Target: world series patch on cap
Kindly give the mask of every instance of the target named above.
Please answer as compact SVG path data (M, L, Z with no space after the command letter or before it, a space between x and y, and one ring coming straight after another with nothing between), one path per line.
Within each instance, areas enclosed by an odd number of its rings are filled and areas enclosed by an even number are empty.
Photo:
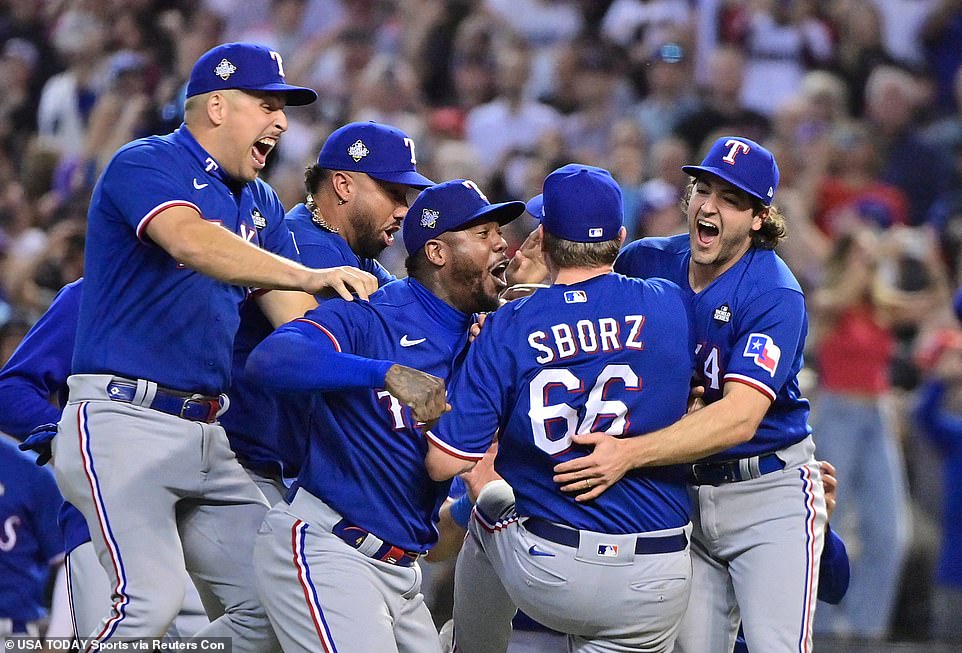
M692 176L696 176L702 172L708 172L719 177L747 193L759 199L767 206L772 203L779 181L779 171L773 154L761 145L747 138L725 136L716 140L699 166L687 165L682 167L683 171Z
M533 216L541 220L544 229L556 237L576 242L601 242L616 239L623 224L624 209L621 189L606 169L581 164L568 164L550 173L544 181L544 192L528 201L525 207Z
M407 253L412 254L420 250L430 240L445 232L457 230L473 222L485 219L504 225L519 217L525 210L524 202L516 201L492 204L472 180L456 179L432 186L422 191L411 205L402 224L403 239Z
M417 172L414 141L402 131L392 126L369 121L365 122L352 122L337 129L327 138L318 156L317 165L324 169L362 172L378 180L402 184L420 189L431 186L435 183Z
M259 44L239 42L217 45L202 55L194 65L188 82L186 98L214 91L231 89L286 93L286 105L297 106L313 103L319 97L313 89L286 84L282 59L279 53Z

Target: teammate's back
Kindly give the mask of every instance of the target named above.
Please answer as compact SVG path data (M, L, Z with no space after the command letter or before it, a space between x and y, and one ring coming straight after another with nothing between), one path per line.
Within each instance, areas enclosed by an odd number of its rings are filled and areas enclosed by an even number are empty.
M503 388L495 399L504 407L497 470L515 490L519 514L535 516L581 529L613 533L644 532L682 526L688 522L688 502L684 477L677 468L663 467L632 475L594 502L580 504L559 491L552 479L552 467L562 461L586 454L586 450L571 444L571 434L603 430L615 435L653 431L679 419L685 413L693 362L687 304L680 289L674 283L660 279L643 281L609 273L576 284L551 286L504 308L490 317L450 394L457 398L461 378L478 378L484 388ZM497 384L491 374L519 380L511 385ZM473 416L467 414L461 423L470 424ZM652 493L664 500L651 502Z

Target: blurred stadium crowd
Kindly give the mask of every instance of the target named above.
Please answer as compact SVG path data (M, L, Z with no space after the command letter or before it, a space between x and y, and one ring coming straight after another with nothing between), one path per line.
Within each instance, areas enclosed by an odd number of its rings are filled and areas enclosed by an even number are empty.
M944 430L933 416L962 415L962 339L951 301L962 276L962 0L121 0L2 0L0 15L0 364L62 285L82 275L86 206L98 174L119 146L143 135L165 133L180 125L187 74L199 55L219 42L258 41L281 53L288 81L318 89L320 102L287 110L291 125L264 174L288 208L303 199L303 172L331 130L351 120L374 120L398 126L414 138L419 170L432 179L474 178L493 201L531 198L548 172L571 160L609 168L623 188L629 236L667 235L687 229L677 203L689 179L680 170L718 136L730 132L761 141L777 155L782 175L778 203L789 220L790 238L779 251L806 289L811 326L807 380L819 457L834 461L840 476L839 509L833 525L846 538L853 558L852 590L838 610L820 605L816 625L824 634L862 639L962 639L962 428ZM403 244L386 250L382 263L402 276ZM515 248L533 225L518 220L506 236ZM940 388L939 402L916 405Z

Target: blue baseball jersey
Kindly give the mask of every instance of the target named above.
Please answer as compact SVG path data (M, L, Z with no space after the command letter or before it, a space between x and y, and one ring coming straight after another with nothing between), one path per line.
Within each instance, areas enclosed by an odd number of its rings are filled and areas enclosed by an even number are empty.
M572 444L571 434L604 431L616 436L643 433L667 426L685 415L693 367L693 352L687 303L681 289L666 280L643 281L609 273L573 285L556 285L505 306L489 317L448 389L451 408L428 433L431 442L453 456L478 460L488 448L496 432L500 434L495 470L514 488L518 514L537 517L591 531L611 533L644 532L683 526L689 522L690 507L683 468L676 466L635 470L592 502L581 503L559 490L552 478L555 464L588 454L589 449Z
M294 238L297 250L303 263L310 267L320 267L349 266L361 269L376 277L380 286L395 280L395 276L388 271L375 259L358 256L350 247L345 239L334 233L322 229L313 222L311 213L305 204L301 203L292 208L285 216L285 221Z
M728 270L699 293L694 293L689 284L688 269L691 253L688 234L664 238L646 238L633 242L623 249L615 264L615 271L638 278L662 277L674 281L686 292L691 303L696 344L696 372L704 383L706 404L722 398L725 383L735 382L747 384L766 395L772 403L753 438L747 442L710 457L706 460L721 460L747 457L776 451L804 439L812 431L808 424L809 402L801 396L797 376L803 365L803 352L808 326L803 293L797 281L787 266L773 251L752 248Z
M293 396L280 391L266 388L246 373L245 368L250 352L274 329L255 302L248 301L242 308L240 326L234 342L230 391L231 407L219 420L226 430L232 448L245 467L270 475L277 474L291 479L298 474L306 452L306 435L313 404L311 397L302 393ZM341 236L322 229L311 221L311 213L303 203L290 210L284 219L294 239L297 256L302 263L313 268L348 266L359 268L374 275L381 286L396 279L378 261L357 256Z
M436 543L438 511L448 492L450 482L432 482L425 468L426 440L410 409L381 388L360 388L325 393L317 397L311 424L308 456L296 483L324 501L348 521L403 549L425 551ZM276 331L296 330L328 349L332 344L337 351L413 367L446 380L455 359L465 347L472 317L449 306L411 278L389 283L371 296L369 302L332 300Z
M0 372L0 430L22 441L34 427L46 423L54 423L60 420L61 409L50 400L57 396L61 404L66 400L66 381L69 375L84 280L80 278L61 289L47 310L30 330ZM65 549L68 553L90 539L89 530L81 513L69 503L63 502L59 516Z
M64 547L57 519L63 501L51 471L36 465L32 456L19 451L12 440L0 436L0 619L34 621L46 615L45 597L51 566L63 559Z
M145 378L175 389L214 395L225 391L229 385L232 345L240 319L240 306L250 292L247 288L231 285L184 267L146 237L145 231L150 221L165 209L181 205L196 209L204 219L217 223L255 245L289 258L296 257L293 240L283 221L284 210L275 192L260 179L244 184L230 178L192 136L184 125L171 134L144 138L125 145L114 156L96 184L89 209L85 261L86 291L82 302L72 369L74 373L112 373L131 378Z

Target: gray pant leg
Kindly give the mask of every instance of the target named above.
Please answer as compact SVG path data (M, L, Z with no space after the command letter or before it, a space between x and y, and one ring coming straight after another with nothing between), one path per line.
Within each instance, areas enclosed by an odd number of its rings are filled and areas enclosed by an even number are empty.
M505 653L512 633L512 620L517 610L498 575L484 551L476 520L472 519L455 567L454 634L458 653ZM506 482L487 484L479 497L478 502L485 514L494 518L514 509L514 495Z
M318 514L300 514L295 505L279 504L269 512L257 536L254 555L257 588L285 652L294 653L336 650L340 653L441 653L437 632L420 595L420 570L416 567L398 567L367 558L320 526Z
M188 449L198 450L198 427L186 434L178 418L154 421L148 409L103 400L69 402L60 423L60 436L53 440L56 478L64 497L84 513L100 563L106 572L112 598L110 613L87 635L96 638L123 637L156 638L164 635L183 603L184 585L168 582L172 574L183 574L184 562L174 516L178 496L172 485L161 480L171 466L190 471ZM75 601L94 606L103 600L99 585L75 587Z
M111 588L106 574L97 557L93 542L87 541L73 549L67 556L66 561L68 592L71 612L75 633L78 638L85 637L91 633L111 607Z
M223 429L217 425L205 426L206 434L205 458L209 468L204 485L204 493L198 498L184 500L178 521L188 570L197 585L216 598L224 613L196 633L200 637L232 637L234 652L276 651L279 647L265 611L256 594L253 567L253 546L257 531L269 508L263 495L234 457Z

